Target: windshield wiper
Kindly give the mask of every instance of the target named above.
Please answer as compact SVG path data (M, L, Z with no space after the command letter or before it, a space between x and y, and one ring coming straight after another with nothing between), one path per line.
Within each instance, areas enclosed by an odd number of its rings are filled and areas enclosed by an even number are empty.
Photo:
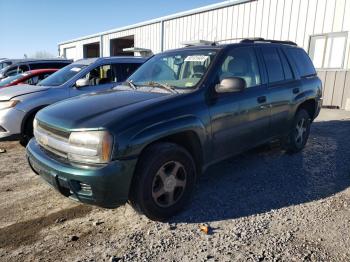
M152 87L159 87L167 90L173 93L179 93L175 88L166 84L164 84L157 82L151 81L145 84L148 85Z
M128 81L125 82L134 90L138 89L137 88L135 84L134 84L132 80Z

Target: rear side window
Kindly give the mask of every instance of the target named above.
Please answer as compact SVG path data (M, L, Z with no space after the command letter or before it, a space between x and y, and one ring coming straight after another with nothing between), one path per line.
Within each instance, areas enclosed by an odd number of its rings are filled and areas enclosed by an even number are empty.
M287 55L293 59L293 60L296 65L301 77L309 76L314 74L315 76L316 72L311 60L307 54L303 49L295 48L290 48L288 49L287 50Z
M290 65L284 53L282 52L280 52L280 57L282 62L285 78L286 80L290 80L294 78Z
M269 80L270 83L277 82L285 80L284 75L283 67L282 66L282 62L278 53L277 49L273 47L266 47L262 48L262 53L264 58L267 71Z

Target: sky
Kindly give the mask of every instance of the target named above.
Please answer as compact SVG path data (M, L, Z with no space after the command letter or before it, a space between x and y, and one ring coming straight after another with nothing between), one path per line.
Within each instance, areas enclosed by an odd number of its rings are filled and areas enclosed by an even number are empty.
M130 0L126 1L114 0L0 0L0 57L13 58L23 58L25 54L31 56L38 52L47 52L57 56L57 44L60 42L124 26L175 13L216 3L222 2L225 0Z

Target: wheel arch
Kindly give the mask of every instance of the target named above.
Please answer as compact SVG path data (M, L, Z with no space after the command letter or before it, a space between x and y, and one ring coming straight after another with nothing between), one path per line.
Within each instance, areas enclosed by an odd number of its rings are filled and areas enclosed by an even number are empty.
M36 113L47 106L49 105L42 105L38 107L36 107L34 108L27 112L27 113L24 117L21 124L21 133L22 137L25 131L26 126L28 122L28 121L31 117L36 115Z
M297 112L301 109L302 109L306 110L309 114L310 118L311 116L311 121L313 121L315 117L317 109L317 103L315 99L311 98L312 99L307 99L300 104L297 108L296 112Z

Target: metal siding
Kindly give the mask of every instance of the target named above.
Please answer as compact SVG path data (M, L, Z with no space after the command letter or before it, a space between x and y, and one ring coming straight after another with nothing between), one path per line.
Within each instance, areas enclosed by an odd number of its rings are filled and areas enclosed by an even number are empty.
M304 40L303 47L307 52L308 50L310 36L314 34L315 19L316 15L317 7L317 0L309 0L308 3L308 10L306 20L306 25L304 35Z
M335 13L332 30L333 32L337 32L342 31L342 27L344 18L345 8L346 0L336 0L335 7Z
M327 33L332 32L333 25L335 12L335 5L338 0L327 0L326 5L326 9L323 24L323 33Z
M311 35L333 32L350 31L350 0L258 0L240 4L232 5L211 10L207 10L178 17L173 17L164 21L164 40L163 45L165 50L181 47L181 42L191 40L201 39L215 41L226 40L221 43L233 42L232 38L255 37L260 37L295 41L307 51ZM110 53L110 39L131 35L135 35L135 46L151 49L155 53L161 52L161 21L124 30L103 35L103 54L107 57ZM344 107L345 99L350 96L349 72L341 72L329 71L318 73L324 82L325 104L334 105ZM99 36L59 45L60 54L64 54L66 48L76 47L76 59L83 58L83 46L88 43L99 42ZM350 69L350 34L348 38L344 65L346 69ZM344 86L340 85L344 78Z
M326 74L324 89L324 96L323 105L326 106L332 106L332 101L334 88L336 73L336 71L328 71Z
M344 109L346 105L348 99L349 101L350 99L350 71L347 71L345 81L342 101L342 109Z
M281 39L285 40L289 39L290 23L291 18L292 2L294 0L285 0L284 9L283 25L282 28L282 35Z
M332 101L332 106L336 106L340 108L341 108L345 82L346 74L346 72L344 71L337 71L336 74L334 86Z
M271 0L269 9L270 11L269 15L268 30L268 38L270 39L274 39L274 36L276 28L276 24L277 6L277 0Z
M319 34L323 33L323 29L325 13L326 3L327 5L327 0L318 0L317 5L317 9L315 23L314 30L314 34Z
M276 16L274 32L274 39L281 39L282 31L283 16L284 12L284 0L278 0L276 6Z
M263 16L263 8L264 2L262 1L258 1L257 3L257 7L256 24L254 31L254 36L260 36L261 34L261 28Z
M304 48L305 48L304 44L305 42L304 40L305 36L306 22L308 14L308 7L309 1L302 0L300 3L299 10L297 26L296 39L296 43Z

